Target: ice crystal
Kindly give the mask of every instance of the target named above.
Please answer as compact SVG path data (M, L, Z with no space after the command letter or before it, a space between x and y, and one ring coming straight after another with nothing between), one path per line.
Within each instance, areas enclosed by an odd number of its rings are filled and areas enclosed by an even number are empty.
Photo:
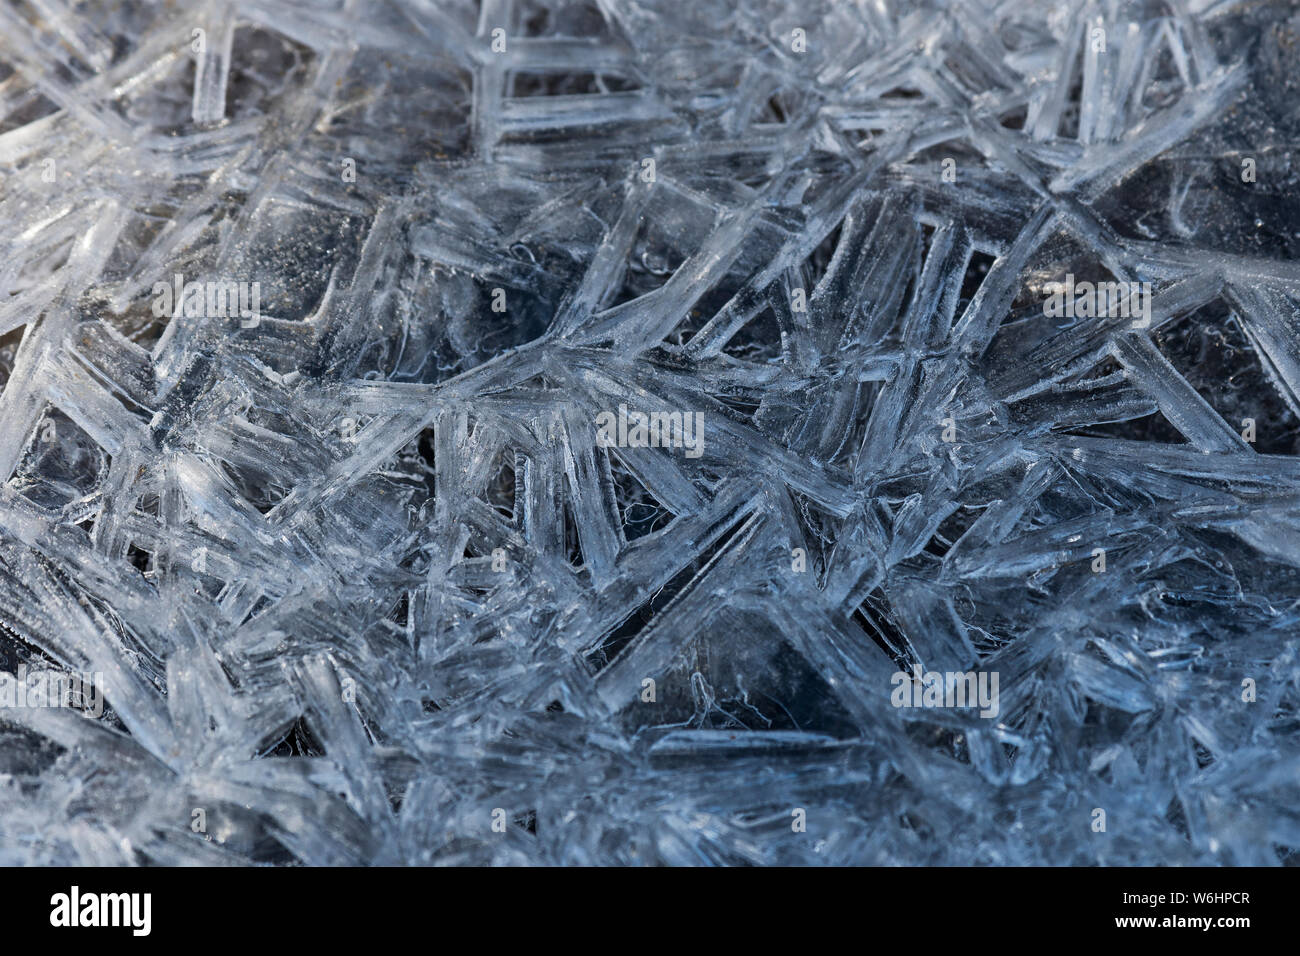
M673 0L16 0L0 11L0 671L0 863L123 864L1151 864L1295 862L1300 843L1300 458L1299 16L1284 2ZM932 706L929 674L967 675L997 706ZM1135 289L1123 313L1082 292Z

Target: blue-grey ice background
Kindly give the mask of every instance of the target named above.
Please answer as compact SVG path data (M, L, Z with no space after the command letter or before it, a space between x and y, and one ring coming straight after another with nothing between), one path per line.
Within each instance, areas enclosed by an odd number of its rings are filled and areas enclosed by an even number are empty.
M0 709L0 863L173 864L1278 864L1300 859L1300 153L1300 15L1292 3L825 0L5 0L0 22L0 666L94 674L105 712L11 706ZM913 667L1000 675L1000 715L892 707L890 675ZM595 418L619 407L701 413L705 451L598 446ZM1151 320L1045 317L1045 290L1065 277L1151 283ZM186 280L259 282L262 319L155 315L154 284Z

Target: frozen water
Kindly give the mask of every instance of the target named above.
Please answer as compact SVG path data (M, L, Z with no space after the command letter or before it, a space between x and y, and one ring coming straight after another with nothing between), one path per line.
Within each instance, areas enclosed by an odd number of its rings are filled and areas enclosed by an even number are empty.
M1300 859L1300 155L1300 18L1289 3L1186 2L513 0L19 0L0 9L0 670L0 840L1 863L610 864L1272 864ZM968 674L992 707L938 706L895 675ZM1083 288L1133 288L1132 310L1092 308ZM1079 294L1063 313L1049 304L1068 281Z

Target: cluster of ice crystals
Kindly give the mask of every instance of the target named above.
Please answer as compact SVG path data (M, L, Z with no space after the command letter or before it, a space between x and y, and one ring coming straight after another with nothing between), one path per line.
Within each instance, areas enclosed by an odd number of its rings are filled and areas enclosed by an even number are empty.
M1279 863L1300 850L1300 265L1300 18L1286 2L1075 0L700 0L17 0L0 5L0 763L0 863L122 864ZM897 706L896 673L996 675L996 715L965 707ZM1143 289L1141 317L1047 308L1066 279ZM33 675L89 679L75 706L41 706L25 693Z

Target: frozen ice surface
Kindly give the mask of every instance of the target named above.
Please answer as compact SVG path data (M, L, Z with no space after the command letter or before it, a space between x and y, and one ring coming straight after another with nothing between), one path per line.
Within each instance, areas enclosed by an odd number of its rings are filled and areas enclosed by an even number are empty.
M0 662L0 799L0 863L325 864L1276 864L1300 860L1300 17L1290 3L823 0L211 0L13 0L0 5ZM895 707L895 672L997 675L997 715L960 707ZM1067 278L1147 289L1145 316L1050 314L1048 297ZM90 675L79 706L39 706L17 694L19 674Z

